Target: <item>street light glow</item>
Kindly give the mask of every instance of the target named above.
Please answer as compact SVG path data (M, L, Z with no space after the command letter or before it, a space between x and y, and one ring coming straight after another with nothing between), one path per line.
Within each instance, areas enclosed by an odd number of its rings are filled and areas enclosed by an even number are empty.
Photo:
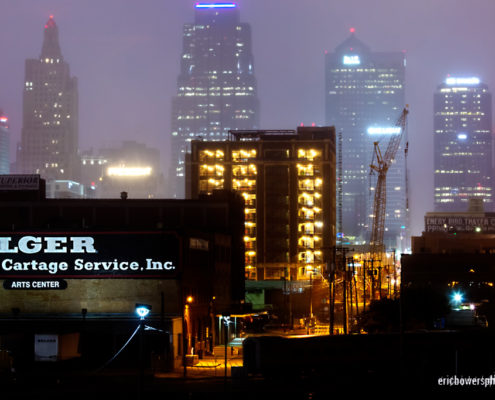
M124 167L108 167L107 172L108 176L129 177L140 177L147 176L151 175L152 169L151 167L128 167L122 166Z
M454 294L453 292L452 298L454 302L454 303L458 304L462 302L463 297L461 293L459 292L455 292Z
M141 320L144 320L146 316L150 313L151 309L151 306L146 304L136 304L136 306L135 310Z

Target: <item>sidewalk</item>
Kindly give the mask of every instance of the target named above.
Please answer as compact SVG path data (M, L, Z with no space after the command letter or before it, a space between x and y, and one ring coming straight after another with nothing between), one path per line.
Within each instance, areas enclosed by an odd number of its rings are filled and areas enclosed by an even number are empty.
M193 366L187 366L186 371L186 377L189 378L201 379L208 378L217 378L225 376L225 361L224 354L217 351L214 356L206 356ZM231 378L231 367L243 367L243 359L242 355L231 355L230 348L228 348L227 357L227 376ZM182 369L171 372L159 372L154 374L154 378L184 378L184 370Z

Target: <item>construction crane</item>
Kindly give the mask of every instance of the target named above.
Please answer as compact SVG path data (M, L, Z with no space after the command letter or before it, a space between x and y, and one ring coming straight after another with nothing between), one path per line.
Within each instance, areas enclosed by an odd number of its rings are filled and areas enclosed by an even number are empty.
M371 259L375 261L380 261L382 253L384 252L384 245L383 241L385 226L386 204L387 197L386 194L386 181L387 173L394 159L405 131L406 125L406 119L408 112L407 106L403 110L399 118L396 123L396 127L400 127L400 133L395 134L391 137L384 155L382 155L378 142L374 142L374 159L376 156L376 164L372 161L370 173L376 172L378 176L375 189L373 209L373 220L370 243L369 244Z

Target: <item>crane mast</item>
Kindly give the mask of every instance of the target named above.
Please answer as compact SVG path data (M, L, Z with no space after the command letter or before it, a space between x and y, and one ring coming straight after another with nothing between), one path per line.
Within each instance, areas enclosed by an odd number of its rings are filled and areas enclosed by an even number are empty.
M377 173L377 180L374 197L373 210L373 220L370 243L369 244L371 258L376 261L381 260L381 256L385 249L383 240L385 227L386 203L387 198L386 193L386 179L387 173L394 159L405 131L406 125L406 119L408 112L407 108L404 108L396 124L400 128L400 133L396 134L391 137L384 155L383 156L379 147L378 142L374 142L374 157L376 157L376 163L370 165L371 171Z

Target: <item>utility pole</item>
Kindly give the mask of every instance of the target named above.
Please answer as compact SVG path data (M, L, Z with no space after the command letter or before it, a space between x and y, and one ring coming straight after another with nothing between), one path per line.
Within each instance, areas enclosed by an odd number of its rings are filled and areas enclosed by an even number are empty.
M354 258L352 260L352 279L354 283L355 297L356 316L360 315L359 314L358 295L358 286L356 277L355 273L355 269Z
M381 260L380 263L378 267L378 282L379 300L383 299L382 298L382 292L381 288L382 284L382 280L381 269L382 269Z
M309 326L313 315L312 310L312 293L313 285L312 281L313 271L310 271L310 290L309 313L309 318L307 330L307 334L309 334Z
M225 384L227 381L227 373L228 365L227 367L228 362L227 353L229 332L228 334L229 329L230 317L229 315L223 315L222 318L224 326L224 336L225 346L224 357L225 367L224 372Z
M351 275L348 274L349 288L349 307L350 305L349 311L349 315L352 322L352 320L354 315L353 308L353 281ZM350 259L351 266L351 270L348 271L348 273L352 273L352 263L353 258Z
M364 259L363 262L363 313L367 312L366 311L366 276L367 260Z
M290 329L292 330L294 329L293 322L292 301L292 287L291 283L292 277L291 279L290 265L289 267L289 317Z
M397 297L397 277L396 258L396 249L393 249L393 264L394 282L394 290L393 288L394 294L394 299L398 298Z
M343 280L343 302L342 300L343 306L343 322L344 334L347 334L347 259L346 254L348 251L352 251L355 249L351 249L344 247L340 247L339 249L342 253L342 258ZM335 300L335 286L334 288L333 294Z
M138 400L141 400L143 396L143 386L144 376L143 343L143 337L145 326L144 322L144 318L141 318L139 328L139 368L138 391Z
M343 248L343 270L344 268L343 275L343 323L344 333L346 336L347 332L347 298L346 294L347 290L347 269L346 250L348 249Z
M332 335L334 334L334 327L335 305L335 278L336 246L333 249L332 261L329 265L328 273L329 275L329 334Z
M370 301L373 301L375 296L374 290L375 286L374 272L374 261L372 257L371 260L371 281L371 290Z

